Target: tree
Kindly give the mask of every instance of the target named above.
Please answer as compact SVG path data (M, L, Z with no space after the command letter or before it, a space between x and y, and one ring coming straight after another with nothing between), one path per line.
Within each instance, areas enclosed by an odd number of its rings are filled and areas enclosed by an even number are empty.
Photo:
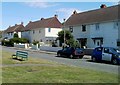
M19 38L18 34L16 32L14 35L14 38Z
M73 38L73 36L70 31L66 30L65 31L65 42L66 44L68 40L72 38ZM64 43L64 30L63 30L59 32L58 33L58 38L56 39L60 40L60 43Z
M66 30L65 31L65 43L70 46L73 47L79 47L79 43L73 38L73 36L70 31ZM58 38L56 39L60 40L60 43L64 43L64 31L60 31L58 34Z

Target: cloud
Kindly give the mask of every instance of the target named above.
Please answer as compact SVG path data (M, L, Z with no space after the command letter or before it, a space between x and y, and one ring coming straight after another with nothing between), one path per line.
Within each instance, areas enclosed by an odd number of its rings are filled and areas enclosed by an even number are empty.
M78 9L74 8L61 8L55 11L57 12L57 13L61 15L65 15L62 17L66 19L68 18L72 15L73 11L75 11L76 9L77 13L83 12Z
M26 2L24 3L31 7L39 8L43 8L52 7L58 5L58 4L53 3L55 2L45 2L42 0L35 0L32 2Z

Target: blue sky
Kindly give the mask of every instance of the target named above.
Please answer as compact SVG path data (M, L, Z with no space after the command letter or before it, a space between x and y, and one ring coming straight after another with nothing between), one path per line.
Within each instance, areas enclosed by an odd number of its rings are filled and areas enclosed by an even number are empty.
M102 4L106 4L108 6L112 6L116 4L117 3L111 2L55 2L57 3L49 2L2 2L2 13L1 13L0 14L1 15L1 14L3 15L1 16L0 17L0 19L2 18L2 29L0 26L0 30L4 30L8 28L9 25L14 26L12 25L19 24L22 22L24 22L24 26L30 21L36 21L41 19L42 18L46 18L53 17L56 13L58 16L58 18L62 23L64 18L66 18L66 19L71 15L74 10L77 10L78 13L81 12L89 10L99 9L100 5ZM1 7L1 2L0 5ZM0 10L1 11L1 8Z

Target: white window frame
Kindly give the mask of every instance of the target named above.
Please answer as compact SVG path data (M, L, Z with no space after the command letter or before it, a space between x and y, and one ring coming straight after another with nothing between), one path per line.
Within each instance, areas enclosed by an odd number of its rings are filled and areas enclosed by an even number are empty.
M86 29L86 25L82 25L82 32L86 32L87 29ZM83 28L83 26L85 26L85 28ZM83 29L84 29L84 30Z
M98 30L100 30L100 24L98 23L95 24L95 29Z

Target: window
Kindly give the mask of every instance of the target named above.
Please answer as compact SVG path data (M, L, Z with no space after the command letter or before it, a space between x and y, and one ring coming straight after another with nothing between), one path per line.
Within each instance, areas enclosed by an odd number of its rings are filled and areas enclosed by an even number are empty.
M69 29L72 34L73 31L73 26L70 26Z
M33 35L35 33L34 29L33 31Z
M51 28L48 28L48 32L51 32Z
M97 23L96 26L96 30L99 30L99 23Z
M96 51L102 52L102 48L96 48Z
M109 53L109 49L108 48L104 48L104 53Z
M41 38L40 42L43 42Z
M118 22L114 22L114 29L117 29L118 27Z
M86 30L86 25L82 25L82 32L85 32Z
M41 30L39 30L39 33L41 33Z
M97 45L98 47L100 44L98 40Z

